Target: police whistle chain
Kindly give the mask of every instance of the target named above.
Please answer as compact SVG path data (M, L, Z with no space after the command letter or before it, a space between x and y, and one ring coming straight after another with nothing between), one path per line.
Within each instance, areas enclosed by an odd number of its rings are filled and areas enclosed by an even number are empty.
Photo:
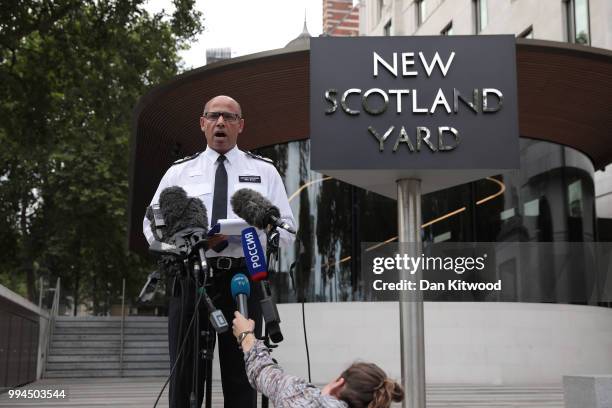
M275 343L279 343L283 340L283 336L280 327L281 320L275 303L271 295L271 290L267 279L268 275L268 270L265 255L255 227L250 227L242 230L241 239L247 268L252 281L259 284L262 294L262 298L260 302L263 316L266 324L266 328L271 340Z

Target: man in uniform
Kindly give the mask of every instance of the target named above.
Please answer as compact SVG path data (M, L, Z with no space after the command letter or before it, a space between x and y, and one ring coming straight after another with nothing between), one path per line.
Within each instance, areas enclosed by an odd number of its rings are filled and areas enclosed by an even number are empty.
M239 134L243 131L245 122L239 104L230 97L221 95L213 98L206 103L200 122L207 144L205 151L175 162L163 176L152 200L151 204L157 203L161 192L167 187L181 186L189 196L201 199L207 209L210 226L215 225L219 219L237 218L229 204L229 198L240 188L249 188L261 193L280 209L281 218L293 227L295 223L280 175L270 160L238 149L236 145ZM211 285L207 290L217 308L222 310L228 322L232 321L236 305L231 296L230 283L235 273L247 273L240 237L229 237L217 234L209 239L209 249L206 254L212 273ZM230 331L218 336L221 373L225 408L241 408L256 407L256 393L249 385L244 368L243 355ZM185 331L193 313L194 295L193 281L184 286L175 284L170 297L169 312L169 343L171 366L176 362L181 337L179 330ZM188 342L170 384L169 396L171 408L188 407L193 375L193 345ZM250 317L257 322L256 333L261 334L261 312L258 300L252 292L248 305ZM293 237L281 228L279 232L282 247L291 244ZM150 244L154 237L146 217L143 223L143 231ZM207 327L208 322L206 308L200 307L201 327ZM202 381L198 382L198 407L202 404L203 390ZM199 379L204 378L204 366L200 358ZM262 242L265 248L265 237Z

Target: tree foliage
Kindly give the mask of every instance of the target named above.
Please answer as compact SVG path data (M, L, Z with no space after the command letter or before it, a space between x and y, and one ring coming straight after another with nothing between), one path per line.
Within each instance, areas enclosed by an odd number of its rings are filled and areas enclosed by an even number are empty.
M175 10L172 16L162 13L152 15L143 9L143 0L40 0L2 1L0 20L0 241L4 248L0 256L0 281L34 299L36 276L59 277L76 301L92 300L96 309L111 292L121 291L121 278L126 277L131 288L141 283L146 262L127 252L128 155L132 111L139 97L152 87L176 75L180 68L178 53L202 28L199 13L193 10L194 0L175 0Z

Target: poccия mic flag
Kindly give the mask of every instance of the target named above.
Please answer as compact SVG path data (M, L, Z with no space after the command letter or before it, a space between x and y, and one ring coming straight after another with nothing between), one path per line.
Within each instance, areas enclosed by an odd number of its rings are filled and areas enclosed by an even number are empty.
M264 251L256 231L255 227L250 227L242 230L241 237L243 252L250 277L255 282L267 279L268 274L266 260Z

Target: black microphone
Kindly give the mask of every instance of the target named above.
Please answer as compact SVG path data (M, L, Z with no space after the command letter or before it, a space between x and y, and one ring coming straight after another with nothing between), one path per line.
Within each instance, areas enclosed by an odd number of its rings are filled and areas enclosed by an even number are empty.
M234 213L251 225L263 230L269 226L281 228L295 235L296 231L287 223L280 218L280 210L267 199L258 192L248 188L244 188L235 192L231 198L230 201Z
M211 299L204 288L201 288L203 297L207 308L209 313L209 319L213 327L217 333L224 333L229 329L229 325L222 312L216 308Z
M250 295L250 287L248 279L244 274L238 273L232 278L231 283L231 290L232 296L236 301L238 310L244 317L248 319L248 306L247 302Z
M188 197L184 189L178 186L166 187L160 194L159 201L160 212L165 222L165 230L162 238L162 242L173 244L179 249L188 251L187 256L192 250L197 249L201 264L203 269L207 270L205 251L207 247L208 220L205 206L200 199Z
M147 207L145 215L149 221L151 230L154 235L156 241L161 241L165 230L165 222L161 213L159 204L154 204L148 207Z
M159 199L159 206L161 214L166 225L164 238L169 239L177 233L186 229L201 228L208 232L208 221L206 208L200 199L187 197L185 190L178 186L166 187L160 194Z

